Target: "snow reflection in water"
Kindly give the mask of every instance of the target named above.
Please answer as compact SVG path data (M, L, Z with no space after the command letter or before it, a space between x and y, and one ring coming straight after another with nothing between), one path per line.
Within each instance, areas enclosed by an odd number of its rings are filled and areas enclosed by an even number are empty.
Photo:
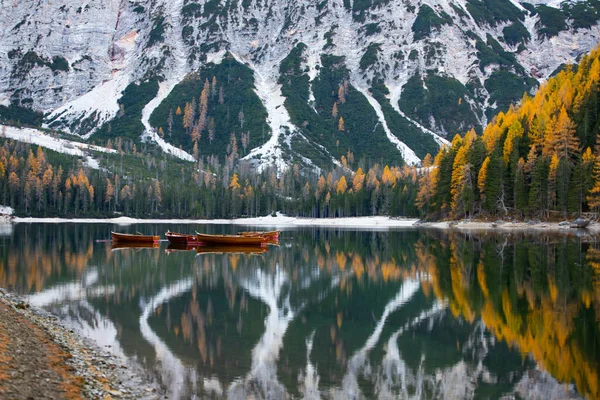
M260 398L284 398L286 393L284 386L277 379L276 363L279 357L279 353L283 345L283 338L290 322L296 313L292 309L290 304L289 291L284 292L284 288L288 282L287 274L277 266L275 273L271 274L258 270L254 276L248 279L242 279L240 285L253 297L260 300L269 307L269 313L265 320L265 332L252 351L252 366L246 377L235 380L228 389L228 398L243 399L253 396Z
M148 323L149 316L161 305L191 290L192 286L194 282L192 278L188 278L179 281L162 289L156 296L152 297L144 307L139 320L141 333L145 340L153 346L156 353L163 384L168 388L169 398L177 399L181 398L185 393L185 386L187 381L191 382L195 381L196 373L194 369L184 366L182 362L175 356L169 348L150 327Z

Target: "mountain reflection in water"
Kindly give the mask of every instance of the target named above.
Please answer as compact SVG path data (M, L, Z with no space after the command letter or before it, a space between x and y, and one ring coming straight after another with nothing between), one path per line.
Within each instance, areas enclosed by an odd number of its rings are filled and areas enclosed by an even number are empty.
M106 348L144 368L158 382L169 398L209 397L248 398L497 398L503 396L558 398L600 398L598 375L600 352L600 241L595 237L519 233L500 236L484 233L478 235L410 230L385 232L309 229L282 232L281 245L259 254L222 251L165 251L168 247L111 251L110 243L95 243L93 239L109 237L111 225L47 224L16 225L10 236L0 237L0 286L28 295L31 303L55 313ZM130 228L157 234L170 228L184 231L195 227L145 226ZM231 233L232 226L214 226L211 233Z

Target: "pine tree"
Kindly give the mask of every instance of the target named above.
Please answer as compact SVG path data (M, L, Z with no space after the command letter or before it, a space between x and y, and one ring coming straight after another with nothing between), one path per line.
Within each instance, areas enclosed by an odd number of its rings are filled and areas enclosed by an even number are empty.
M579 146L580 146L579 140L575 135L575 126L569 117L564 106L561 109L556 125L556 131L554 135L552 144L555 152L561 160L562 159L567 160L572 167L577 161L577 157L580 152Z
M198 142L196 141L194 141L193 152L193 156L195 160L197 160L199 159L199 155Z
M345 131L345 126L343 117L340 117L339 119L338 126L338 130L341 131Z
M338 111L337 102L335 102L332 109L332 115L335 120L338 116Z
M173 111L171 107L169 110L168 120L167 118L168 134L170 138L172 136L173 120Z
M106 189L104 202L109 204L108 205L110 210L111 203L113 199L115 194L115 190L113 185L110 180L106 177Z
M566 218L568 209L569 197L569 191L571 187L572 168L568 160L561 158L558 165L556 176L556 193L557 201L556 205L558 210L563 212ZM576 190L576 185L572 187Z
M415 203L418 208L422 213L427 214L429 206L433 192L433 183L431 177L431 168L433 161L431 155L428 153L425 157L422 162L421 174L418 179L418 191Z
M548 178L549 166L548 157L541 156L536 158L533 164L531 182L529 192L529 208L531 212L540 212L544 213L547 209L548 205Z
M515 176L515 180L514 189L515 197L514 201L515 205L515 209L523 215L527 210L528 202L527 183L525 177L525 163L522 157L518 160Z
M187 101L184 109L183 122L183 127L187 130L188 134L192 132L191 131L193 124L193 114L192 105L188 102Z

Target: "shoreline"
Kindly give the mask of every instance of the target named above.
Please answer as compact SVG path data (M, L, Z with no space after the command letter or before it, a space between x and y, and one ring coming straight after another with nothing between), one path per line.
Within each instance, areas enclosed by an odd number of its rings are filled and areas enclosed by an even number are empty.
M568 221L558 222L537 221L533 222L499 220L494 222L473 220L461 220L426 222L413 218L378 216L358 217L322 218L289 217L279 213L275 216L268 216L248 218L222 219L141 219L128 217L104 218L60 218L0 217L0 225L36 223L58 224L63 223L72 223L111 224L121 226L126 226L136 224L169 224L192 225L238 225L279 228L280 229L298 227L344 228L363 229L392 229L396 228L415 229L430 229L452 231L543 231L600 233L600 222L592 221L587 228L571 228Z
M551 232L570 233L585 232L593 234L600 233L600 223L593 221L585 228L571 228L569 224L564 224L564 222L546 222L542 221L531 223L520 221L498 221L494 222L465 220L459 220L457 221L423 222L418 222L413 226L429 229L467 231L484 231L497 232L502 231L506 232L517 231L542 231Z
M56 387L64 387L66 383L71 382L72 390L77 391L85 398L152 399L162 398L161 389L155 384L148 381L140 367L101 347L91 339L67 325L56 316L40 308L31 305L26 298L0 288L0 307L4 312L0 314L0 338L9 337L9 346L4 347L0 346L0 398L4 392L9 397L43 396L49 390L56 390ZM10 332L6 323L10 323L10 330L16 329L32 333L18 338L20 344L25 343L36 355L35 359L54 358L52 365L40 370L30 358L25 357L19 347L10 341ZM10 362L9 370L25 370L34 368L35 373L23 373L16 377L6 375L2 378L3 357ZM58 371L60 378L50 379L39 379L38 375L47 376ZM59 350L60 354L48 353L49 346Z
M385 216L361 217L321 218L312 218L290 217L279 214L276 217L270 216L247 218L225 219L139 219L127 217L107 218L33 218L11 217L9 223L17 224L22 223L87 223L120 225L125 226L135 224L186 224L209 225L242 225L272 227L282 228L289 227L330 227L353 228L409 228L415 226L419 219L389 217Z

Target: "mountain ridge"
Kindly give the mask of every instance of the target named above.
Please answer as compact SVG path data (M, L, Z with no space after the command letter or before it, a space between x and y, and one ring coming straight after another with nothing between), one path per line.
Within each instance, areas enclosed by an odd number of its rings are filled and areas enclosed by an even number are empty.
M246 104L266 110L264 125L245 132L235 118L244 107L230 111L230 119L218 134L224 142L233 134L238 144L245 134L262 141L240 156L260 168L275 164L280 170L295 162L317 170L330 168L350 150L356 157L376 161L365 149L379 143L386 148L378 152L387 160L394 158L417 165L427 152L434 152L444 139L474 127L481 131L491 117L553 74L558 68L592 49L600 36L597 24L600 7L595 1L572 2L464 1L309 1L291 4L279 1L139 1L69 3L33 0L6 7L0 14L0 20L11 29L0 37L0 56L5 66L0 72L0 103L8 110L23 107L44 113L44 126L102 142L105 130L121 125L123 92L133 84L156 80L159 89L141 106L142 112L130 117L141 122L129 129L133 136L155 140L167 151L189 161L192 157L192 144L179 148L157 134L162 124L153 124L152 114L172 92L177 97L179 84L188 76L212 63L218 65L229 56L252 71L255 96ZM298 68L288 78L309 82L301 87L303 100L315 113L308 118L286 105L297 85L286 93L280 66L301 43L306 47L298 57ZM330 76L328 86L348 85L352 100L342 106L337 94L329 95L320 90L328 57L338 57L333 65L341 72ZM229 156L212 150L205 131L199 140L199 156ZM340 130L338 118L358 115L362 116ZM330 106L335 104L344 109L338 117L333 117ZM362 144L355 139L365 135L370 139ZM177 131L172 134L182 138L189 132ZM0 112L0 117L7 121L10 112ZM408 98L408 87L414 88Z

